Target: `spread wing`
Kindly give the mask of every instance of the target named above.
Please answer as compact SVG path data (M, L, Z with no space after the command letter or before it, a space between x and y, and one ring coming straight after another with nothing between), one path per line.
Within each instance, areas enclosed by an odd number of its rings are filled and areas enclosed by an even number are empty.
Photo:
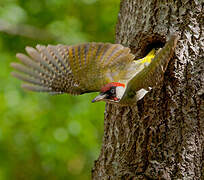
M101 87L110 82L117 81L126 73L126 66L133 61L134 57L135 56L130 53L130 49L123 46L119 44L101 43L85 43L87 44L73 45L75 46L58 45L54 46L50 45L47 46L37 45L36 48L27 47L26 49L28 56L24 54L17 54L17 58L22 62L20 63L12 63L11 66L19 72L12 72L13 76L25 82L27 82L21 86L28 90L35 91L55 93L68 93L76 95L81 94L88 92L100 91Z

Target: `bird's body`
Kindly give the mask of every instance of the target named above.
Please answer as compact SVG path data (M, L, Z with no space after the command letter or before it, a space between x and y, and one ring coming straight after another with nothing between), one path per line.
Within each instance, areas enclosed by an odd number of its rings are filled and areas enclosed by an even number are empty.
M93 102L103 100L109 102L123 104L130 104L133 96L137 96L136 101L140 99L148 92L148 88L154 86L156 83L153 77L158 75L159 71L162 67L162 73L164 72L170 59L175 47L177 39L177 36L172 36L165 46L165 47L161 49L157 55L155 50L151 51L145 58L135 61L134 60L134 55L130 53L130 49L119 44L101 43L89 43L71 46L62 45L52 46L51 45L45 46L37 45L35 49L27 46L26 50L29 56L22 54L17 54L17 56L22 63L12 63L12 67L20 72L13 72L14 76L26 82L23 86L26 89L33 91L47 92L56 94L65 93L76 95L92 92L102 92L99 96L93 100Z

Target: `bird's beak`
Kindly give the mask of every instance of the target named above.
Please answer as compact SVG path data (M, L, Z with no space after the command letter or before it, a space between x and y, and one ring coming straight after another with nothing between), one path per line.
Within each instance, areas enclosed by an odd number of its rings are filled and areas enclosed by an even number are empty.
M104 94L99 94L99 95L95 97L92 101L92 103L100 101L104 99L106 99L104 98L108 95Z

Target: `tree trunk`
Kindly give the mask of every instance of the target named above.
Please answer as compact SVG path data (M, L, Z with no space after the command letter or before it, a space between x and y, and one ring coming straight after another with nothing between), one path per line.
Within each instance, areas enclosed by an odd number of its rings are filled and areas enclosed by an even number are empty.
M144 56L150 48L164 44L169 35L176 31L180 34L180 39L176 48L175 54L169 64L164 76L164 81L160 86L155 88L136 104L130 107L123 107L111 104L107 104L105 113L103 142L100 155L93 168L92 175L92 179L167 179L204 180L204 3L199 0L169 0L167 4L162 0L123 0L120 7L119 18L116 30L116 42L124 45L130 47L137 58Z

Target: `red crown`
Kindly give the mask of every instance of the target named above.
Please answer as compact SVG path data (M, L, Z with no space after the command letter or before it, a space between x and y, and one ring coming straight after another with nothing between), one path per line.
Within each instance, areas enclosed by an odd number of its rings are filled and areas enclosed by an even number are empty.
M111 87L115 86L116 87L121 86L125 88L125 84L120 83L116 82L112 82L105 85L105 86L101 88L101 92L105 92L109 90Z

